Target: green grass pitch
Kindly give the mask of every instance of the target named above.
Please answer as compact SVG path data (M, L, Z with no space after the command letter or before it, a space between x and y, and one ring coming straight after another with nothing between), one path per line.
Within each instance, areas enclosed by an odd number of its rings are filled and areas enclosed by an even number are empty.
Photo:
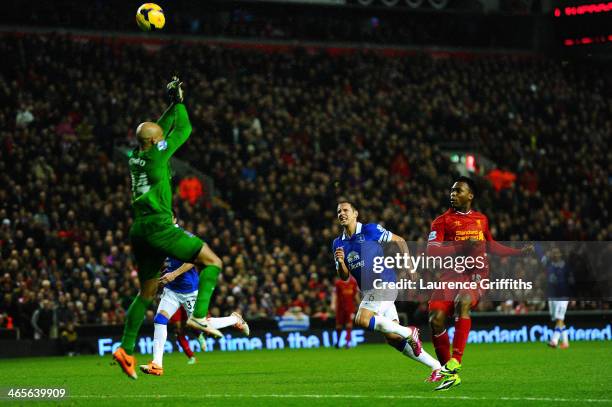
M122 405L131 406L230 405L267 406L320 405L351 406L364 405L405 406L410 404L427 405L484 405L491 406L590 405L597 406L612 405L610 362L612 342L575 342L569 350L548 349L545 344L507 344L467 345L461 386L444 393L433 392L434 384L424 383L429 369L404 357L387 345L366 345L350 350L327 349L238 352L230 353L214 352L199 355L197 365L187 365L184 355L177 353L165 356L165 376L155 377L140 374L137 381L129 380L116 365L111 365L111 357L89 356L17 359L3 360L0 364L0 387L67 387L71 396L66 400L49 403L38 402L34 405ZM138 363L146 363L150 357L138 355ZM32 405L30 401L22 401L18 405ZM425 348L433 353L431 343ZM9 404L5 399L0 406Z

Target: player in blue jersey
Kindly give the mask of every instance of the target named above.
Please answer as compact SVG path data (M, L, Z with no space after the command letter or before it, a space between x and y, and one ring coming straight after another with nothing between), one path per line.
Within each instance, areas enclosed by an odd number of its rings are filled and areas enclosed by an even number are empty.
M548 303L551 319L555 324L555 328L551 339L547 345L553 348L558 348L565 349L569 348L569 339L567 330L565 324L565 315L569 302L568 300L571 294L570 286L573 282L573 278L565 261L563 259L559 247L552 247L547 256L541 246L538 242L535 246L536 254L546 269L547 281L547 296L549 299ZM561 338L561 343L558 342Z
M395 274L393 270L386 269L381 273L374 275L372 265L373 255L384 255L382 244L386 242L405 242L402 238L396 235L377 224L363 224L357 221L358 211L352 203L342 199L337 206L337 218L343 229L343 234L334 240L332 248L335 260L337 273L341 279L347 280L351 274L356 280L362 293L362 299L355 320L358 326L383 333L388 343L409 358L416 360L430 367L432 371L427 381L440 381L439 373L441 366L438 361L422 349L418 328L411 326L406 327L399 324L399 320L395 304L396 293L386 290L385 291L373 289L372 283L374 278L380 278L384 281L395 281Z
M190 317L192 315L198 292L199 276L197 270L193 264L185 263L175 259L167 258L165 264L165 268L159 280L160 285L165 285L160 300L154 322L153 361L146 365L140 365L140 370L144 373L159 376L163 375L163 354L167 336L167 327L170 317L182 306ZM238 313L234 312L229 317L215 318L207 318L208 324L216 329L233 326L248 336L250 332L248 325ZM172 217L176 227L180 227L176 222L176 218Z

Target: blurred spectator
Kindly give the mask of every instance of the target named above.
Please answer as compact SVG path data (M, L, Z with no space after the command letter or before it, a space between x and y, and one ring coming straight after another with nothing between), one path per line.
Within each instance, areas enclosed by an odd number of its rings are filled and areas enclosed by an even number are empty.
M181 180L179 183L179 195L181 199L185 200L191 204L191 205L195 205L202 197L204 192L203 187L201 182L198 178L193 175L189 175Z
M78 335L75 329L74 323L71 320L64 328L61 332L60 337L60 341L63 355L73 356L78 354Z
M46 339L53 338L57 333L55 332L57 328L57 318L54 306L52 302L48 300L43 300L40 307L33 313L31 321L34 332L34 339Z
M24 106L17 112L16 119L16 126L19 127L26 127L31 123L34 121L34 116L31 111L31 107L25 106Z
M11 316L5 313L0 313L0 328L7 329L14 329L13 321Z
M494 189L498 192L504 189L508 189L512 188L516 179L516 174L509 171L505 171L500 169L494 169L488 173L486 177L491 183Z

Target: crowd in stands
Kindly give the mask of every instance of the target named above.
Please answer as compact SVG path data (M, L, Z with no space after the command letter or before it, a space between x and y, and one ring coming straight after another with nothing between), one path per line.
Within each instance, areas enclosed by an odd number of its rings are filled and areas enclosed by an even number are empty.
M521 15L508 14L508 9L502 6L502 13L483 14L481 1L467 0L460 2L450 2L450 8L461 11L453 13L438 12L425 5L416 12L401 2L399 7L322 7L318 5L290 4L216 1L196 2L185 0L176 0L171 3L163 4L166 21L163 34L185 34L211 37L280 40L359 42L415 46L426 45L450 46L492 47L531 49L534 43L536 28L535 19ZM137 4L118 0L98 0L90 2L87 7L75 8L72 0L57 0L51 3L43 0L32 0L26 3L15 0L9 0L0 19L0 23L24 26L58 27L109 32L120 31L133 34L139 33L134 20Z
M610 69L592 64L562 64L552 59L505 56L433 56L424 53L390 58L369 51L330 56L327 52L297 49L275 52L173 42L158 51L116 41L84 42L60 35L0 37L0 53L9 64L3 64L0 75L0 324L18 327L23 337L47 337L70 324L122 324L126 309L139 287L128 235L131 219L129 174L124 157L117 157L114 147L135 145L134 131L139 122L157 118L165 108L164 85L177 69L185 83L186 101L194 131L177 156L214 180L215 196L187 194L185 199L175 195L175 209L184 227L202 237L222 257L225 265L210 310L216 316L239 309L246 318L282 316L290 307L300 307L308 315L325 318L330 312L335 269L330 247L339 230L335 222L336 199L342 195L354 201L363 221L378 222L408 240L425 241L432 220L447 209L449 189L457 169L444 152L447 145L481 153L503 170L516 173L516 181L498 191L480 176L477 207L488 215L496 240L610 240L612 232L609 213L612 116ZM495 304L484 303L482 309L495 309Z

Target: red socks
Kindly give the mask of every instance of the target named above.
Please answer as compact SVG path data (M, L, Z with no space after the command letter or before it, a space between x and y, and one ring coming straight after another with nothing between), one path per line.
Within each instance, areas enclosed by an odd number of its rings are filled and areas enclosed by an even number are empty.
M351 328L347 328L346 331L346 346L349 347L351 342Z
M189 358L193 357L194 353L193 352L190 348L189 344L185 335L177 335L178 337L178 341L186 356Z
M450 358L450 342L448 334L445 329L444 332L438 335L433 335L432 339L436 354L439 361L442 365L446 364Z
M457 317L455 323L455 331L453 341L453 350L452 357L456 359L460 364L461 362L464 351L468 338L471 327L471 318L463 318ZM448 336L447 339L448 342ZM437 347L436 350L437 353Z

